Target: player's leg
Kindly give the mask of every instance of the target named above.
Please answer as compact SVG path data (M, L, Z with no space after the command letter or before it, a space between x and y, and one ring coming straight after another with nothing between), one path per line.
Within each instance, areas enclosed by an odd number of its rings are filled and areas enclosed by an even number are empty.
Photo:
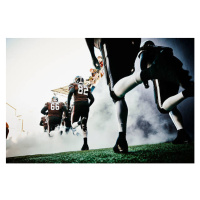
M159 108L159 109L165 111L163 112L168 112L172 110L180 103L185 99L194 95L194 92L192 95L192 87L183 91L183 92L178 93L179 87L179 85L178 84L165 81L161 81L157 79L156 78L153 82L154 84L155 96L157 97L156 101Z
M109 40L104 43L101 47L102 55L104 61L105 73L107 79L107 83L109 86L111 96L115 104L116 109L117 113L119 130L119 136L113 149L115 153L116 152L124 152L124 153L128 151L128 145L126 139L126 126L128 109L125 101L123 97L129 91L139 84L140 74L137 74L138 78L133 78L137 75L130 75L134 69L134 63L139 49L140 41L136 47L133 45L132 41L124 40Z
M65 121L65 132L68 133L71 127L71 122L69 117L68 117L64 119Z
M157 105L158 109L161 113L169 113L170 116L177 130L177 138L172 142L175 144L189 142L189 138L188 134L184 131L182 116L180 112L176 107L179 103L185 99L185 98L182 93L178 93L179 87L179 85L174 83L163 81L157 80L157 79L153 81L154 85L154 89L156 100Z
M125 94L134 88L138 85L142 83L141 75L140 77L141 72L136 72L131 75L123 78L116 83L113 88L114 93L117 97L121 98L125 96Z
M6 139L7 139L9 132L9 130L7 126L6 128Z
M50 133L53 129L54 131L53 117L51 116L47 117L49 118L48 121L48 133L49 137L51 137Z
M44 132L47 132L48 126L46 125L44 125Z
M172 143L175 144L180 144L187 143L191 142L191 140L189 136L183 127L183 121L182 116L179 110L175 107L172 111L169 112L169 114L177 130L177 136Z
M81 123L80 124L79 119L81 115L80 110L80 106L78 102L75 102L73 108L71 115L71 124L73 129L77 128Z
M113 148L114 152L119 152L123 151L124 152L128 152L128 144L126 140L126 130L127 124L128 108L126 102L123 98L115 103L116 111L117 111L118 123L118 127L119 135L115 145Z
M89 150L88 141L87 139L88 137L87 124L89 112L89 107L87 101L86 103L84 102L82 106L81 121L81 127L83 135L83 145L81 149L82 150Z

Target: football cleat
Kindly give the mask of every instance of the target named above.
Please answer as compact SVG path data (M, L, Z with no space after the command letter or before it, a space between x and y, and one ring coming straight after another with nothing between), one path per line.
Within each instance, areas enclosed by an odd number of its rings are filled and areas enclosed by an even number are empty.
M71 128L67 127L65 129L66 134L68 134L70 129Z
M113 151L116 153L128 153L128 144L126 140L126 138L122 138L118 137L118 138L114 147L113 146Z
M48 135L49 137L53 137L53 134L52 136L49 132Z
M89 148L88 144L83 144L82 149L81 147L82 152L84 150L89 150Z
M184 144L191 143L192 142L188 134L182 129L180 130L178 130L177 136L174 140L174 141L171 142L174 144Z

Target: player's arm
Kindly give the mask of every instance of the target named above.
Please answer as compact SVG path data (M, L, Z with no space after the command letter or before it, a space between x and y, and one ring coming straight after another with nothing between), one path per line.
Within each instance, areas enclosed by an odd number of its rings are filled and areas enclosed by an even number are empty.
M41 126L45 125L43 124L43 120L40 121L40 126Z
M148 52L144 51L140 54L140 66L141 70L145 70L147 67L147 53ZM144 81L146 82L143 82L144 86L146 87L144 88L149 88L149 86L148 81Z
M45 106L42 108L41 113L44 115L48 115L48 112L45 112L49 109L48 108L46 103Z
M75 89L76 88L72 87L69 92L68 97L68 105L67 106L69 110L70 107L70 103L73 93L74 95Z
M101 67L95 55L94 50L94 38L86 38L86 42L91 54L93 62L93 66L94 65L96 69L101 69Z
M88 98L90 99L89 107L93 104L94 100L95 100L93 95L90 91L88 94Z

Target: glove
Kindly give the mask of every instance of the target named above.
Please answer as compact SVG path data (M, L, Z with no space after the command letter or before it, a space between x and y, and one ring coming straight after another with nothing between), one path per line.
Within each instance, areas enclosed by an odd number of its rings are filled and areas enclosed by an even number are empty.
M100 70L101 68L101 67L96 57L93 57L93 64L95 67L95 68Z

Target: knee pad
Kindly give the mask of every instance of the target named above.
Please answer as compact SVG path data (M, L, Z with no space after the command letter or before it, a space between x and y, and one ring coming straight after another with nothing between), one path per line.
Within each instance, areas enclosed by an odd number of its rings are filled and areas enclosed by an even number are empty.
M120 97L122 98L115 96L117 95L113 92L115 91L110 91L110 95L114 103L115 103L120 100L124 99L124 97Z
M160 112L160 113L165 114L169 113L171 111L168 111L158 106L157 107Z

